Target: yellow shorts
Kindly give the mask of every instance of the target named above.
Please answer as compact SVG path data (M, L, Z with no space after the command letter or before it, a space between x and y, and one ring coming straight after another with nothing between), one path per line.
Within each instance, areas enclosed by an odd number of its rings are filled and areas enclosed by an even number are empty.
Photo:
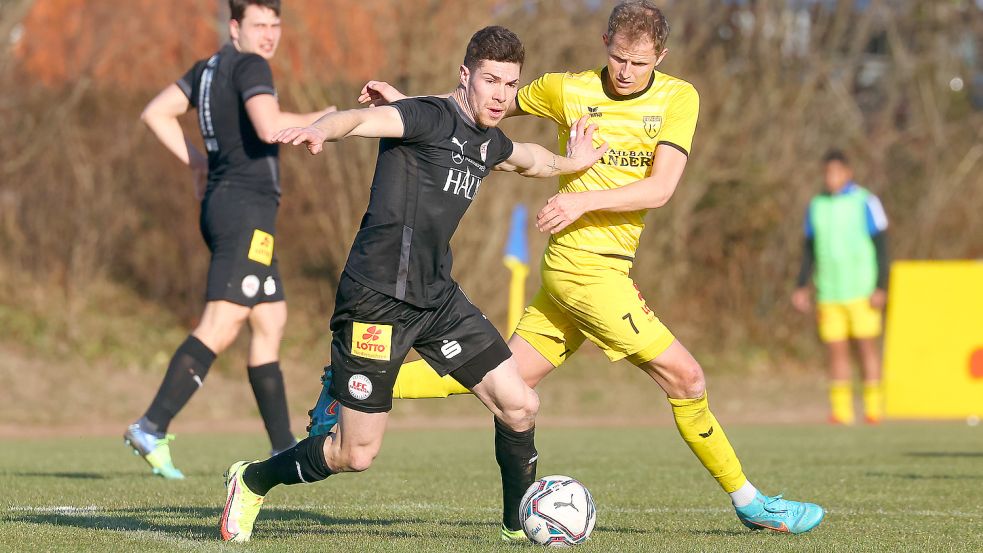
M554 365L558 366L588 339L601 348L611 361L627 358L637 365L653 359L666 350L675 338L646 304L641 294L628 274L633 262L626 259L618 259L551 244L544 256L541 269L542 286L520 319L516 332Z
M831 302L819 303L817 313L820 338L824 342L834 342L847 340L851 338L863 339L879 337L882 331L882 311L872 308L867 297L855 300L844 302Z

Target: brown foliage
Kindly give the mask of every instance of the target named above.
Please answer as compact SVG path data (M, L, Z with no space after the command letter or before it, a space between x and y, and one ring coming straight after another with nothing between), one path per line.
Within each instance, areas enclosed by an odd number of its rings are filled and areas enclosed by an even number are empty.
M971 108L967 92L948 89L954 75L970 80L959 45L982 36L980 11L927 2L856 12L845 2L833 13L814 10L806 40L794 32L797 14L785 11L785 2L758 2L743 11L709 0L664 2L673 29L664 70L693 82L702 95L700 123L687 173L669 206L650 212L634 274L649 301L681 338L711 352L772 350L790 342L796 351L812 353L810 321L792 315L786 303L800 254L801 224L806 202L820 187L819 158L833 144L852 153L860 181L881 196L892 222L891 241L895 258L983 257L983 115ZM199 310L206 262L188 173L138 124L137 115L152 93L216 47L219 15L202 16L215 2L183 1L178 20L160 21L159 2L120 3L43 0L27 19L16 66L0 75L6 93L0 105L0 167L0 243L6 253L0 265L29 273L72 296L94 279L111 278L189 318ZM285 109L307 110L331 103L350 108L365 77L388 79L412 94L450 91L470 33L489 23L507 24L526 41L525 81L545 71L581 70L604 63L601 38L609 5L595 11L560 0L502 2L370 1L354 4L338 0L325 3L287 2L283 45L275 75ZM279 253L294 310L325 313L333 300L333 288L366 201L374 163L375 143L357 140L330 145L318 159L291 148L283 151L284 199L281 211ZM494 174L488 180L455 240L456 276L475 301L503 324L507 275L500 261L512 205L524 201L534 215L556 184ZM505 124L509 135L555 147L555 129L543 121L523 117ZM27 73L50 88L13 87ZM545 238L532 236L532 259L537 259ZM45 41L59 46L52 52L39 47Z
M93 79L103 87L117 87L126 90L145 90L147 86L160 86L162 74L171 79L178 72L186 69L190 62L218 45L215 26L216 16L216 3L205 0L169 0L165 3L155 0L129 0L125 2L104 2L84 0L37 0L23 22L23 34L14 51L26 76L49 86L57 86L87 78Z

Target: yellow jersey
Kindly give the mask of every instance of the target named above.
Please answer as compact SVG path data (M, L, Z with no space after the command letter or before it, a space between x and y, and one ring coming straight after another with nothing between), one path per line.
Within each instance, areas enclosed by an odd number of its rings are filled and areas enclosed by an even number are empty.
M517 98L518 107L526 113L551 119L557 123L560 152L564 151L571 127L582 115L590 115L589 123L599 126L594 138L595 145L607 141L610 148L601 160L584 173L560 176L560 193L618 188L650 176L656 148L660 144L667 144L689 155L698 115L699 99L696 89L686 81L655 71L647 88L630 95L619 96L609 90L606 67L577 73L548 73L519 90ZM551 237L551 243L600 254L634 257L644 225L645 210L627 212L592 211L587 213L559 233Z

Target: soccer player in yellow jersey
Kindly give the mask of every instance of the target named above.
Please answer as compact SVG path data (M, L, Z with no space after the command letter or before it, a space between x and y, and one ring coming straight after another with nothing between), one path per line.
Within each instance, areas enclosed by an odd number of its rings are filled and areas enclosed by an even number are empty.
M731 497L740 521L750 528L802 533L819 525L825 513L818 505L765 496L749 482L728 439L708 407L704 373L698 362L656 317L629 276L647 210L665 205L673 194L687 162L697 121L699 97L692 84L655 70L667 55L668 24L662 12L649 0L627 0L613 8L603 40L607 55L606 66L577 73L548 73L521 89L510 115L531 114L557 123L559 144L564 145L575 122L586 113L599 128L596 140L608 142L610 149L600 162L584 172L560 177L560 192L551 198L537 216L537 229L552 234L541 264L542 286L521 318L509 344L522 377L533 387L588 340L598 345L612 361L626 358L645 372L666 392L679 432L698 459ZM415 371L403 367L398 385L416 390L408 397L447 396L448 390L420 390L421 383L441 383L430 370L417 363ZM363 91L362 101L379 103L403 97L386 83L370 82ZM520 537L509 528L503 528L503 538Z

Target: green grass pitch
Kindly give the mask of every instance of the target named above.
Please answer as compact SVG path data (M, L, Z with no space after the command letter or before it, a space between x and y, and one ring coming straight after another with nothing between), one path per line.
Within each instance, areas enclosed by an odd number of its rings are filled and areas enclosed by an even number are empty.
M329 551L388 552L532 550L497 543L500 492L490 429L467 430L392 430L375 465L365 474L334 476L322 484L279 487L270 493L249 545L224 544L219 541L217 523L224 500L221 472L234 460L262 456L266 445L259 435L183 435L173 445L175 460L189 477L178 483L151 477L143 462L129 454L118 438L74 438L0 441L0 551ZM829 511L823 524L810 534L791 536L745 530L738 522L728 501L671 428L538 429L539 474L565 473L584 481L595 497L599 516L593 537L579 551L699 551L703 552L784 551L983 551L983 428L941 424L889 424L878 427L777 426L735 427L728 432L752 481L765 491L818 502Z

